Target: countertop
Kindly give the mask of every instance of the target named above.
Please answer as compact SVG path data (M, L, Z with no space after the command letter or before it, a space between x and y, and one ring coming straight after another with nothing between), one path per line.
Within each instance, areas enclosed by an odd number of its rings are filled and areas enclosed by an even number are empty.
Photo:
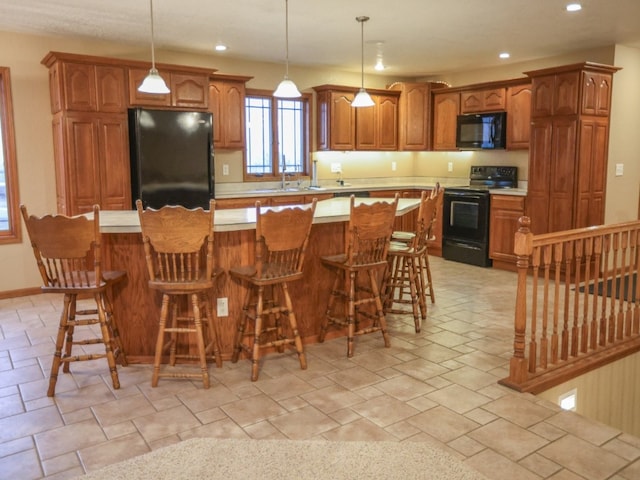
M376 191L401 190L406 190L410 189L421 190L425 189L430 190L436 186L436 181L417 182L407 181L400 181L395 183L380 183L374 182L370 183L360 182L347 183L343 186L322 186L318 188L303 187L301 188L290 187L283 190L276 187L270 188L261 187L253 189L245 184L236 190L232 191L227 190L221 185L217 186L216 199L261 197L268 196L285 196L306 195L332 193L370 192L373 197ZM493 195L506 195L527 196L526 182L524 182L522 187L514 188L494 189L489 191ZM452 182L440 181L441 186L446 189L448 187L458 187L465 184L464 181L454 181Z
M218 232L247 230L254 229L256 224L256 214L255 207L248 208L222 209L215 211L214 231ZM100 210L100 229L102 233L137 233L141 232L137 211L133 210L126 211L118 210ZM350 214L350 199L346 197L340 197L317 201L313 224L340 222L348 221ZM400 198L395 216L403 215L419 207L420 198ZM367 198L356 198L356 205L363 203L370 204L380 200L390 202L390 198L377 198L373 197ZM281 210L289 207L262 207L269 210Z

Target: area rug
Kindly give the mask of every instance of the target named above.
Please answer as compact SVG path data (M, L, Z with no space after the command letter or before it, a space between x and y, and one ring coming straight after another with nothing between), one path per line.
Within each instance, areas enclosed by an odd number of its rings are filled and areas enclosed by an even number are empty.
M266 480L357 479L403 480L421 478L433 480L486 480L488 479L450 454L421 442L350 442L271 440L251 440L195 438L108 466L82 476L77 480L119 480L140 479L144 480L211 479L239 480L254 479Z
M601 296L605 295L608 297L615 296L616 300L620 298L621 292L624 300L635 301L636 280L637 278L635 273L631 277L631 299L626 299L630 278L629 274L622 277L617 277L614 279L609 278L606 283L601 280L597 283L597 286L591 283L588 287L590 295L597 291L597 295ZM584 287L580 287L580 291L584 291Z

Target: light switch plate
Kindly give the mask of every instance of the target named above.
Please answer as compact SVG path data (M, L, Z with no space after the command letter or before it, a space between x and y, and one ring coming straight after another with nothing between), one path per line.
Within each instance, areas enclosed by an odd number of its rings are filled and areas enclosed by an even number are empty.
M223 172L222 172L224 176L228 176L229 174L229 165L227 164L223 164Z
M624 164L621 163L617 163L616 166L615 175L618 176L623 176Z
M333 162L335 163L331 163L331 173L341 173L341 164L337 162Z
M448 172L453 172L453 162L448 162L448 167L447 165Z
M394 161L391 162L391 167L392 171L396 171L397 167L397 163Z

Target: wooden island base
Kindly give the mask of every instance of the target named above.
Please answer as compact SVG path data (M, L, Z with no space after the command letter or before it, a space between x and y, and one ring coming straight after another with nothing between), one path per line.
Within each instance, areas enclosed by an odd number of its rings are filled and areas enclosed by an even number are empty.
M103 229L104 260L107 268L127 271L129 277L115 288L113 299L114 314L117 315L121 336L128 360L133 363L152 363L157 335L161 296L147 287L148 277L144 256L141 233L118 233ZM342 216L342 221L332 221L313 224L304 264L304 278L289 285L301 336L305 344L317 342L320 326L325 314L327 303L334 280L333 273L321 265L320 256L338 254L343 251L346 231L348 224ZM246 287L234 281L225 272L220 279L212 295L214 310L217 298L228 298L228 316L216 318L223 361L231 359L237 320L241 317ZM217 264L226 271L233 266L253 263L255 244L255 229L243 229L232 231L215 231L215 252ZM398 217L417 208L417 200L401 200ZM330 331L327 338L346 335L346 331Z

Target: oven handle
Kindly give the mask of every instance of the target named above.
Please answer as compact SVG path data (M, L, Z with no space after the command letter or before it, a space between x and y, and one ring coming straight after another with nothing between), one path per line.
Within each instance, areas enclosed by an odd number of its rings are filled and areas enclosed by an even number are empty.
M489 195L483 194L472 193L464 192L452 192L446 193L445 191L445 197L456 198L461 198L473 200L477 200L479 201L487 197Z

